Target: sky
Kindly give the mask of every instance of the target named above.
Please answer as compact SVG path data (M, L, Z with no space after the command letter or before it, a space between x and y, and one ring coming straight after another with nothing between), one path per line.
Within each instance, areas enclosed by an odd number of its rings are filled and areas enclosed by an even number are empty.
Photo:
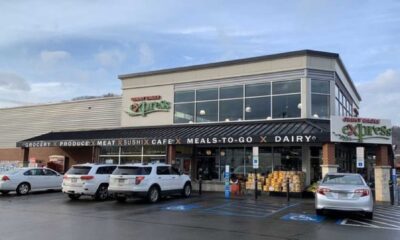
M161 1L145 0L140 1L130 0L66 0L62 1L46 0L2 0L0 4L0 100L0 108L62 101L81 96L98 96L108 93L121 94L121 85L118 75L251 57L307 49L339 53L363 100L360 108L360 116L391 119L393 124L400 125L400 1L392 0L373 1L369 0L286 0L241 1L235 0L224 1L218 0L165 0Z

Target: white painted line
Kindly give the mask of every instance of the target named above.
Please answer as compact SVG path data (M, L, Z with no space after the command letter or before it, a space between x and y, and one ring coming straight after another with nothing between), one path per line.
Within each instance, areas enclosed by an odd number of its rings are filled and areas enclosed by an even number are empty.
M346 224L348 219L343 219L345 220L342 220L340 224L342 225Z
M400 211L399 213L397 212L390 211L381 209L375 209L375 211L376 211L389 214L395 215L399 215L400 217Z
M386 225L394 227L400 229L400 226L396 225L394 225L387 223L379 221L373 220L369 220L372 222Z
M390 223L395 223L393 224L399 223L397 221L393 221L392 219L392 221L388 221L389 219L384 218L376 216L374 216L374 220L375 218L379 219L384 220ZM400 225L394 225L396 226L400 228Z
M360 223L365 226L365 225L369 226L373 228L379 228L379 226L375 225L369 223L356 220L352 219L349 220ZM347 224L345 225L349 225L351 224Z
M386 214L384 214L376 212L374 214L375 217L376 215L388 218L395 220L400 221L400 217L389 216Z
M362 227L367 228L375 228L382 229L391 230L395 230L400 231L400 229L387 227L373 227L365 225L350 224L346 224L342 226Z

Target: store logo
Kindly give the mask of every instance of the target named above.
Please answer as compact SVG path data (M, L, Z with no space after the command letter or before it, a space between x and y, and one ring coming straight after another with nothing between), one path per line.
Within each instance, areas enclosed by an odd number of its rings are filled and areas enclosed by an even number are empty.
M392 129L384 125L379 125L381 120L377 119L357 118L343 118L343 122L348 123L341 128L341 133L333 133L342 140L347 141L355 141L362 142L368 139L380 139L389 140L392 135Z
M165 100L161 100L161 96L157 95L155 96L151 96L135 97L131 98L132 103L133 102L130 106L128 111L124 111L130 116L141 116L145 117L147 114L155 112L169 112L171 107L171 103Z

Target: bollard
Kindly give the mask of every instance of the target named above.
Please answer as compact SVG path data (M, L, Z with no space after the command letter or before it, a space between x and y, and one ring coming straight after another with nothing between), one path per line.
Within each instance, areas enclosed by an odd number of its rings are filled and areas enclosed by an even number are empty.
M391 205L394 205L394 185L392 180L389 180L389 184L390 198Z
M287 202L291 201L290 200L289 187L290 187L289 182L289 178L287 178L286 188L287 198Z
M257 169L254 169L255 179L255 200L257 200L258 194L258 184L257 173Z
M202 177L200 174L199 179L199 194L201 197L202 193Z

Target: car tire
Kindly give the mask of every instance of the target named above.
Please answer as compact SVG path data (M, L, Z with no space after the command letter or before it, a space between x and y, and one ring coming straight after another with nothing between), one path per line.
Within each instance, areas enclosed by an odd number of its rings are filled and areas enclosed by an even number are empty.
M19 195L26 195L30 192L30 188L31 188L29 183L24 182L22 183L21 183L18 185L16 191L18 196Z
M104 201L108 199L109 195L108 190L108 186L105 184L101 184L97 190L95 194L95 200L100 201Z
M324 214L323 209L316 209L316 215L323 216Z
M149 202L151 203L155 203L159 200L161 196L159 188L156 186L152 186L149 190L147 196Z
M72 200L78 200L81 196L82 195L76 194L68 194L68 197Z
M365 215L366 218L370 220L374 219L373 218L373 212L366 212Z
M182 190L182 196L185 198L189 198L191 194L192 190L191 184L188 181L184 186L184 188Z
M5 195L9 194L10 191L2 190L4 191L0 191L1 193L1 194Z
M127 198L124 196L116 196L115 198L117 202L122 203L126 202Z

